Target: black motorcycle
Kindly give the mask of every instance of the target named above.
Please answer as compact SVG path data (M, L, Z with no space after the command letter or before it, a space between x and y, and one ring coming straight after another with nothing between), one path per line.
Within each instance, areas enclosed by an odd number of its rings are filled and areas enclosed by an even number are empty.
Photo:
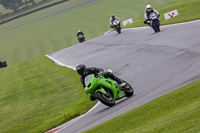
M121 32L121 30L120 21L115 19L113 22L113 25L110 27L115 29L113 30L116 30L119 35Z
M81 43L85 41L85 39L84 35L80 34L78 37L78 41Z

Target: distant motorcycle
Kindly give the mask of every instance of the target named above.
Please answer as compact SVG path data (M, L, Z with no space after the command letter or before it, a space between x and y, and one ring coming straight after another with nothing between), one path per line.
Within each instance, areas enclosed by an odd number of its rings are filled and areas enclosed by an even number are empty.
M85 41L85 38L82 34L78 36L78 41L81 43Z
M121 29L120 22L119 20L114 20L113 22L113 26L110 27L115 29L113 30L116 30L119 35L121 33Z
M158 17L159 19L159 14L153 13L152 12L149 16L150 25L156 33L159 32L160 32L160 23Z

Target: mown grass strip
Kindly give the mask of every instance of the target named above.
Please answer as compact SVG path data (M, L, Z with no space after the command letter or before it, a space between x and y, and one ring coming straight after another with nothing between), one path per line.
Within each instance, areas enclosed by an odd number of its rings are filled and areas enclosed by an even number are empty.
M70 69L66 69L65 67L57 66L51 61L45 57L40 57L31 61L19 64L11 67L0 69L1 76L0 81L0 119L0 133L36 133L43 132L54 127L79 115L84 113L96 103L90 101L87 95L84 94L82 90L82 86L79 80L78 74L74 71Z
M114 133L156 133L160 132L165 133L176 133L174 132L181 133L196 133L200 131L200 90L199 88L200 84L200 80L197 81L163 96L156 99L139 107L128 112L122 115L112 119L104 123L86 131L83 133L101 133L105 132Z

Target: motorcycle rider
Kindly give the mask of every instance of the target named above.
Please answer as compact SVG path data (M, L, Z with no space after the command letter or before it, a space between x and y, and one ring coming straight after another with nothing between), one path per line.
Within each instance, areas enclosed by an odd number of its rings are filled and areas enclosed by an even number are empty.
M109 78L116 81L119 85L119 87L122 87L126 85L126 83L122 80L114 75L113 74L113 73L109 71L105 72L104 71L102 68L91 67L87 68L84 64L81 64L77 66L76 69L77 72L80 76L81 74L80 80L83 86L83 90L86 86L85 81L86 76L91 75L89 74L94 74L95 76L101 73L105 78ZM95 97L91 95L90 96L90 100L92 101L96 100L96 97Z
M77 36L80 43L81 41L80 40L80 36L84 37L84 33L79 30L78 31Z
M148 4L146 7L144 14L144 19L145 17L144 22L144 24L146 24L150 25L150 22L147 20L149 20L149 16L151 13L155 13L158 14L158 18L160 16L158 11L151 7L152 6Z
M118 18L114 15L112 15L110 19L110 26L111 24L110 28L114 28L113 20L114 22L114 20L118 20L120 22L120 19ZM120 23L119 24L120 27Z

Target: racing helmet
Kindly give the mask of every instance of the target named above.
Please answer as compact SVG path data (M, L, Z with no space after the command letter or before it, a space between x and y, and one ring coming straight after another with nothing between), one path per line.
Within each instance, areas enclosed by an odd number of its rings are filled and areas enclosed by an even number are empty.
M112 15L112 20L115 20L115 15Z
M149 3L146 7L146 10L149 11L152 9L150 4Z
M83 64L81 64L77 66L76 69L77 73L80 75L85 75L85 71L87 67Z

